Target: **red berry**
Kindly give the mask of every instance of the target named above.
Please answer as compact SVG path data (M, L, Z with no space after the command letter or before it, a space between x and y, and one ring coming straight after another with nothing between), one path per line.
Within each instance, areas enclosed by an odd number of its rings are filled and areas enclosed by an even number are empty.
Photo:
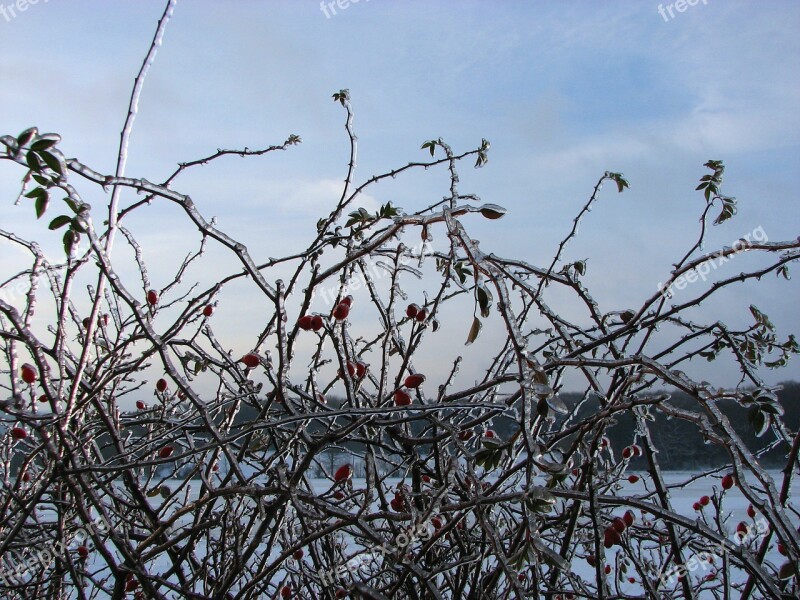
M749 505L747 511L748 516L751 518L755 518L756 514L756 512L753 506L751 505Z
M143 410L146 408L146 404L142 401L140 400L136 402L136 408L139 410Z
M590 554L591 555L587 555L586 560L589 565L594 567L596 564L596 559L594 555Z
M418 311L415 317L416 321L421 322L423 322L427 317L427 310L423 308Z
M733 474L727 474L722 478L721 483L723 489L728 490L734 486L734 479Z
M396 406L407 406L411 404L412 400L410 394L402 389L398 389L394 394L394 402Z
M327 402L327 400L324 394L320 393L317 393L317 398L318 402L322 404L326 404Z
M352 466L349 464L345 464L337 469L334 475L334 481L337 482L345 481L351 478L353 473Z
M749 528L748 524L744 522L740 522L737 526L736 528L736 532L739 537L742 538L746 536L749 530Z
M156 388L158 392L165 392L168 386L168 384L166 380L162 378L156 382Z
M28 363L24 363L21 368L21 377L24 382L28 384L33 384L38 378L38 374L36 370L33 366Z
M621 518L617 517L612 522L612 526L618 533L622 533L625 531L626 527L625 521Z
M632 584L636 582L636 579L633 577L629 577L628 580L628 582Z
M170 446L165 446L160 449L159 453L159 457L163 459L169 458L173 453L174 451L174 447Z
M409 304L406 310L406 314L409 318L413 319L416 318L417 314L419 313L420 309L419 305L412 303L413 304Z
M353 299L353 295L349 295L344 297L341 301L342 304L347 304L348 308L352 307Z
M638 482L639 480L639 476L632 474L633 475L629 475L628 480L631 484L634 484Z
M134 579L132 575L129 575L126 581L125 591L129 592L133 591L137 589L139 585L138 580Z
M606 566L605 564L604 571L606 575L610 574L612 569L611 570L611 566L607 564Z
M575 476L579 476L581 471L580 468L575 468L573 469L572 470L572 475Z
M609 446L610 444L610 440L606 437L602 437L601 440L600 444L601 448L605 448Z
M693 508L695 511L699 511L702 510L702 507L700 503L698 502L694 502L693 504Z
M783 543L778 543L777 545L777 549L780 554L787 557L787 553L785 547Z
M425 483L431 483L431 477L427 475L422 475L422 481Z
M341 587L336 590L335 594L335 598L339 599L343 599L347 597L347 592L343 587L342 589Z
M48 399L46 395L43 394L39 396L38 400L40 403L44 403L48 402Z
M89 317L82 319L82 324L84 329L88 330L89 326L91 323L90 319Z
M346 366L348 374L352 377L356 376L357 368L356 364L351 361L347 361Z
M246 367L250 368L254 368L260 365L260 357L255 353L248 353L240 359L240 362L244 363Z
M422 374L412 374L407 376L404 383L405 387L414 389L419 387L425 381L426 377Z
M333 312L333 316L337 321L341 321L347 318L350 310L350 306L343 302L339 303Z
M285 585L280 589L280 594L282 598L286 599L290 598L292 594L292 590L291 586L287 585Z
M88 556L89 552L88 548L86 546L82 545L77 547L77 552L80 557L85 558Z
M707 506L710 502L710 497L706 495L705 495L701 497L699 501L702 506Z
M302 329L308 331L312 329L313 325L313 315L304 315L298 319L298 326Z
M473 431L468 429L469 430L464 430L459 432L458 437L461 441L465 441L469 440L472 436L473 435Z
M628 527L632 526L635 520L635 516L633 512L629 510L624 513L623 518L624 523Z
M293 554L294 559L299 560L303 558L304 554L304 553L303 549L297 549Z
M390 503L392 509L396 512L404 512L405 504L402 498L395 497Z
M15 427L11 430L12 438L16 440L22 440L27 437L27 433L25 429L21 427Z
M319 315L313 315L311 321L311 326L312 330L316 332L323 328L324 324L322 317Z
M629 459L633 455L633 451L631 447L625 447L622 452L622 457L625 459Z
M23 482L29 482L31 478L29 473L27 472L26 472L22 474L22 478Z
M361 380L366 374L368 368L367 364L361 361L358 361L355 366L356 366L356 377Z
M620 534L612 527L610 527L605 530L604 535L604 545L606 548L610 548L621 541Z
M434 517L431 519L431 523L436 530L437 530L441 529L443 525L442 521L440 517Z
M340 500L344 499L345 495L342 491L338 490L333 495L336 500Z
M638 457L642 455L642 451L641 447L637 445L632 445L633 455Z
M210 317L212 316L214 311L214 307L211 305L207 305L203 308L202 315L206 317Z
M158 294L156 291L151 289L147 293L147 300L148 304L153 305L157 304L159 299Z

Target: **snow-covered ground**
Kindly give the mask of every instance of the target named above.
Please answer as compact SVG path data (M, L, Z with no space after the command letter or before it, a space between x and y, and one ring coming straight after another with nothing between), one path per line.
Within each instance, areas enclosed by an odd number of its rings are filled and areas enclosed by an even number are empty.
M665 479L670 488L670 497L674 511L691 519L713 519L716 514L713 501L701 511L696 511L693 505L704 495L720 498L721 487L719 477L694 479L694 474L681 472L666 472ZM722 495L721 508L730 540L737 540L735 530L738 523L743 521L751 525L753 531L746 540L753 541L755 548L760 544L765 523L757 512L754 517L748 516L749 503L738 487L733 487ZM633 484L626 481L617 495L640 497L647 495L653 488L647 474L640 474L640 480ZM594 580L594 569L585 560L585 553L581 549L572 561L571 568L573 575L589 581ZM635 573L629 572L617 578L620 593L638 596L644 593ZM700 579L720 569L722 558L712 557L713 565L706 561L695 561L688 564L693 566L690 577ZM778 566L787 560L778 554L775 541L766 557ZM169 569L165 558L161 557L148 566L151 572L159 572ZM181 494L182 503L196 500L198 492L198 483L193 481L188 495ZM612 572L620 565L613 560L619 548L615 547L605 552L606 563L612 565ZM318 479L312 482L317 492L327 491L332 483L328 480ZM780 489L782 482L782 473L771 472L776 488ZM742 571L732 570L732 581L742 581L746 576ZM800 483L795 479L789 501L796 497L800 487ZM175 526L190 525L192 515L187 515ZM635 510L638 527L648 517ZM165 482L173 489L177 489L183 481L174 480ZM354 479L353 487L357 489L365 486L365 480ZM96 561L95 568L100 564L97 555L91 555L89 567ZM626 510L622 507L612 512L620 517ZM397 484L398 480L390 480L385 483L391 488ZM269 550L263 549L277 556L277 549L273 548ZM155 504L161 500L155 496L151 501ZM203 553L203 546L198 546L196 552ZM755 487L757 482L751 480L750 485ZM692 556L688 555L683 558L688 561ZM628 581L628 577L634 577L634 582ZM358 550L353 544L351 552ZM670 585L677 584L674 578ZM689 480L689 485L681 485ZM794 522L796 528L800 522Z

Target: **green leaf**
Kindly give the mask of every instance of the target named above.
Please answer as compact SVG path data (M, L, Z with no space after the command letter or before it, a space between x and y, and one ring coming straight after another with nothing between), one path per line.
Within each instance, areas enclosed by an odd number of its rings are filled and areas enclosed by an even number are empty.
M714 222L714 225L718 225L723 223L733 217L737 212L737 210L735 198L729 197L720 197L723 203L722 211Z
M26 156L26 163L30 170L37 173L41 173L42 166L38 154L34 152L28 152Z
M486 287L482 285L478 285L476 288L476 296L480 308L481 314L484 318L488 318L490 315L490 310L493 300L492 295Z
M37 220L42 217L46 211L48 205L49 199L46 193L44 195L36 198L35 207L37 216Z
M48 227L51 230L56 230L68 224L72 221L71 217L65 215L61 215L53 219L50 223Z
M581 276L585 274L586 262L584 261L576 261L574 264L575 271Z
M79 239L79 235L71 230L67 230L63 237L63 244L65 252L67 256L71 256L74 245Z
M60 138L57 140L45 138L40 138L31 144L31 150L38 152L41 150L46 150L56 145L60 140Z
M20 148L29 143L37 134L39 130L35 127L27 129L18 135L17 142Z
M752 407L748 414L748 418L754 430L756 437L762 437L768 430L769 421L766 416L766 414L757 407Z
M65 215L61 215L50 221L50 225L46 226L52 231L54 231L57 229L61 229L64 225L68 225L72 220L72 218Z
M433 140L432 140L422 144L421 149L428 149L430 153L431 157L433 157L435 152L436 144L437 146L437 141Z
M349 91L348 89L343 89L338 92L334 93L332 97L333 97L334 101L338 101L343 107L350 98Z
M62 158L46 151L39 152L39 154L49 168L63 177L66 175L66 165Z
M47 194L46 190L40 187L36 187L25 195L26 198L35 198L48 195Z
M473 323L469 332L467 340L465 345L469 345L474 342L477 338L480 332L482 325L481 321L478 317L474 317Z

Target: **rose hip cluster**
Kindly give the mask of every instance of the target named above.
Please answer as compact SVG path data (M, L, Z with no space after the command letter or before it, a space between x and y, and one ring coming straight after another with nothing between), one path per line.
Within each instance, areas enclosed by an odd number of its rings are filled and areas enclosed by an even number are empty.
M627 528L631 527L635 520L634 512L627 510L623 516L614 518L611 524L604 530L604 544L605 548L610 548L621 542L621 536Z

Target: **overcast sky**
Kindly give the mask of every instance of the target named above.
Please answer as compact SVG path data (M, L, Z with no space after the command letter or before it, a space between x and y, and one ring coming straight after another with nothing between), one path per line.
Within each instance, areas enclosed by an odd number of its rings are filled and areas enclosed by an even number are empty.
M625 173L632 188L620 195L608 185L565 254L567 262L590 257L585 282L605 312L639 307L696 238L704 200L694 189L708 159L723 159L727 167L723 191L739 200L738 216L711 232L706 250L731 243L760 228L772 242L800 236L797 190L800 185L800 3L793 1L748 2L700 0L693 6L642 0L622 2L422 1L365 0L322 7L318 1L180 0L144 89L130 150L127 174L160 182L178 163L213 153L218 148L256 148L280 143L291 133L302 136L303 144L279 155L247 160L229 158L181 177L174 187L190 194L203 212L262 259L302 249L315 231L314 223L337 199L348 159L342 109L330 99L333 91L350 88L360 146L357 182L423 157L421 142L441 136L458 151L477 147L483 137L491 142L490 163L481 171L464 164L460 190L509 209L505 220L488 222L476 217L467 223L484 250L546 266L598 178L607 170ZM112 172L130 89L164 5L158 1L42 0L20 12L12 0L0 0L0 134L16 134L31 125L63 135L62 150L102 172ZM781 334L799 332L797 277L788 282L771 275L757 286L740 286L691 315L698 320L720 319L738 327L751 323L750 303L770 315ZM130 223L149 253L154 273L176 253L177 209L156 203ZM423 173L372 190L363 205L392 201L411 213L447 194L446 172ZM0 227L43 239L45 224L34 222L30 205L13 206L21 171L4 163L0 168ZM246 350L254 334L245 297L221 305L216 326L226 327L231 347ZM721 386L734 384L737 370L716 363L685 368ZM752 256L736 257L717 273L726 277L766 262ZM768 382L800 378L800 359L781 372L763 372ZM453 324L454 335L465 337L469 319ZM700 293L690 285L678 299Z

